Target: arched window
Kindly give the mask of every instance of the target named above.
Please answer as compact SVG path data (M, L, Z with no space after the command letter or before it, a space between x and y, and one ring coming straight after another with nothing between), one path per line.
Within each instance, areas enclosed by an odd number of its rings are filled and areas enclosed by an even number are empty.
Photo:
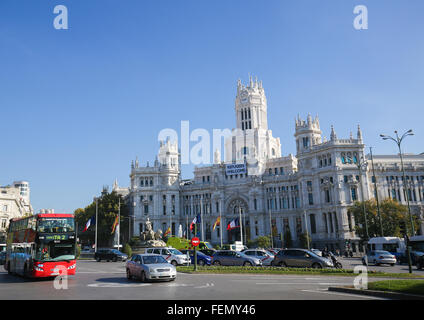
M341 158L342 164L345 164L346 162L346 157L345 153L341 153Z

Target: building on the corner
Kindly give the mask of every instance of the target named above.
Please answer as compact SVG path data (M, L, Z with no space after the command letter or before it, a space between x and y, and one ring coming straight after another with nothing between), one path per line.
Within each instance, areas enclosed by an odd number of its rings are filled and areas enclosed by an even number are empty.
M193 179L181 180L180 152L176 143L169 140L161 142L158 156L153 165L140 166L138 159L132 162L130 175L131 183L130 188L119 188L116 181L113 187L127 197L133 216L133 231L135 236L144 230L144 222L148 216L155 230L159 228L165 230L170 226L173 234L177 234L179 224L187 231L192 220L198 213L202 214L203 223L200 232L202 240L220 244L221 231L224 244L240 239L240 229L226 230L227 223L242 214L244 241L273 233L274 246L281 246L280 236L290 230L294 245L299 245L299 236L307 231L312 239L312 247L345 250L346 240L350 240L353 251L359 250L359 239L354 233L355 220L347 211L355 200L366 200L374 197L374 183L369 155L365 153L365 145L360 127L356 128L356 135L340 139L332 125L329 140L322 136L319 119L310 115L303 119L298 116L295 120L295 132L296 155L282 155L280 139L273 136L268 127L267 102L262 82L250 80L250 84L244 85L238 80L235 107L236 130L225 142L225 157L223 162L219 151L215 151L213 164L195 168ZM379 199L392 198L407 204L398 155L373 155ZM424 201L424 155L406 155L404 159L407 181L411 183L410 201L412 213L422 218ZM369 161L366 170L360 173L357 164L362 159ZM221 213L221 226L212 231L212 226ZM423 234L423 225L417 233ZM236 162L242 165L233 166Z
M33 214L33 209L30 203L30 189L28 181L16 181L11 185L0 187L0 244L5 244L6 240L6 235L9 222L10 219L24 216Z

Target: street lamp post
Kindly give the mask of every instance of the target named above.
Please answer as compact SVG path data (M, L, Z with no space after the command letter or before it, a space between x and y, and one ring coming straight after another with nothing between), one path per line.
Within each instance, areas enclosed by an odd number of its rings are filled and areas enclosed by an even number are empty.
M394 131L396 135L396 139L390 136L386 135L380 134L380 138L381 136L383 140L393 140L397 145L399 149L399 153L401 164L401 168L403 176L403 185L405 192L407 202L408 212L409 217L411 226L411 235L413 236L415 235L415 231L412 217L411 212L409 200L409 185L406 180L405 176L405 172L403 162L403 158L401 148L401 144L403 140L406 136L410 136L414 135L414 134L411 129L406 132L399 138L398 132ZM407 230L405 230L406 232L407 234ZM407 225L406 223L405 226Z
M362 172L365 171L366 173L367 164L368 166L367 160L366 162L362 156L361 159L358 160L356 164L358 168L359 172L359 181L361 192L362 201L363 205L363 209L365 224L366 236L366 240L369 240L368 224L367 219L366 207L365 202L364 189L362 176Z
M400 138L397 131L394 131L396 138L386 135L380 134L380 137L384 140L391 140L395 142L398 146L402 172L403 178L403 189L404 187L407 202L408 212L409 217L411 226L411 235L414 236L415 232L413 221L410 208L409 197L409 185L406 180L405 176L405 172L403 162L403 158L401 148L401 143L405 137L414 135L411 128L410 130L406 131ZM409 243L406 243L407 254L409 270L409 273L412 273L412 265L410 251ZM405 221L405 237L408 241L407 230L407 224Z

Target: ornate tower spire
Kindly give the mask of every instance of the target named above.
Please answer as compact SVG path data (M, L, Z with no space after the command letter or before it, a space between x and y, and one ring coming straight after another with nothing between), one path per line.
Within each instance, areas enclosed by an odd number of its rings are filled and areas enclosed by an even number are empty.
M362 132L360 128L360 126L358 123L357 137L358 141L362 143Z
M331 125L331 132L330 137L331 141L333 141L337 140L337 138L333 125Z

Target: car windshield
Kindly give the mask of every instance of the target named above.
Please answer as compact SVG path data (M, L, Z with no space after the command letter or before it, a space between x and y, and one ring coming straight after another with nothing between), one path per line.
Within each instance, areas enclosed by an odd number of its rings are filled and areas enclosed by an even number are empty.
M171 254L177 255L181 255L184 254L179 251L180 250L174 249L168 249Z
M209 249L213 249L213 247L209 242L205 242L204 245Z
M75 231L74 222L74 218L40 218L38 221L38 231L42 233L56 233L69 232L73 232Z
M40 243L37 247L35 253L34 251L34 256L35 260L42 261L60 261L75 260L75 241L64 241L60 243L54 243L54 241L45 243Z
M271 252L267 250L265 250L266 254L271 255L269 256L274 256L274 253Z
M161 256L146 256L144 257L143 258L143 263L146 264L156 264L169 263Z

